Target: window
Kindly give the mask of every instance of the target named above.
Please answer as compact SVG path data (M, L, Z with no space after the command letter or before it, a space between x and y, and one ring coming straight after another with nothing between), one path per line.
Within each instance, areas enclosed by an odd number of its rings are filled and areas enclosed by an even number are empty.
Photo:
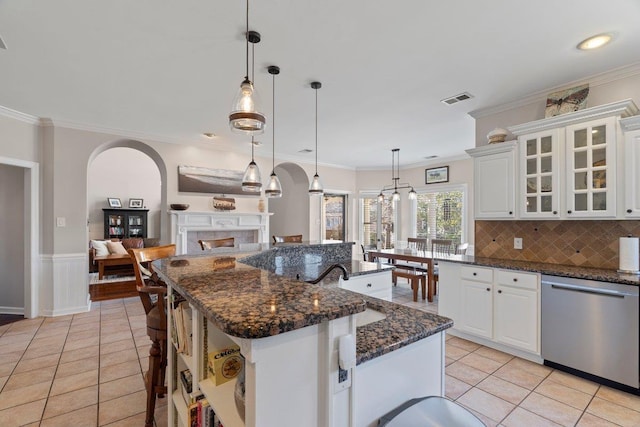
M416 206L416 237L432 239L436 238L441 239L451 239L456 245L463 242L465 238L464 233L464 207L465 193L464 188L455 188L447 191L428 192L418 194Z
M345 241L346 239L345 229L346 219L346 208L347 196L345 195L331 194L325 194L324 199L323 208L325 228L324 235L324 240L334 240Z
M366 247L377 247L378 239L382 248L394 248L396 237L395 225L396 221L396 210L393 202L386 198L382 204L377 203L377 195L363 195L360 200L361 202L361 215L360 220L361 228L360 232L362 244Z

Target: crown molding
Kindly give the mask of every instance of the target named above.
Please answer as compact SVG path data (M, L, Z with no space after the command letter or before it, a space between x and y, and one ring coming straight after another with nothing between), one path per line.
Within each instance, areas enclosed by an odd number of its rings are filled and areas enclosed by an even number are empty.
M0 106L0 115L9 118L21 121L30 124L34 124L34 125L39 123L39 118L35 116L24 113L2 106Z
M628 117L620 120L620 124L623 131L626 132L630 131L639 130L640 128L640 115L635 115L637 116Z
M472 157L476 157L499 153L506 152L514 150L517 146L517 141L515 140L499 143L495 143L482 146L466 150L465 150L468 155Z
M640 61L633 64L573 81L564 85L535 92L523 98L510 102L494 106L474 110L468 113L472 118L477 119L499 113L537 102L546 100L549 93L570 88L582 84L589 84L590 87L595 87L610 83L618 80L640 74Z
M630 98L626 100L615 102L560 115L513 126L507 128L512 134L517 136L580 123L590 120L613 116L628 117L638 114L638 108Z

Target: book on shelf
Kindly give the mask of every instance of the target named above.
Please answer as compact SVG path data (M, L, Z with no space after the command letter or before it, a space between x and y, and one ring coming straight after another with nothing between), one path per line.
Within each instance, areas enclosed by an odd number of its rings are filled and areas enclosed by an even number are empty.
M192 375L189 369L185 369L187 370L180 371L180 381L182 394L186 405L189 406L191 399L190 395L192 392Z
M186 355L190 355L192 346L192 310L188 302L183 300L183 301L178 302L172 310L173 327L172 338L176 346L178 352L183 353Z
M220 385L238 376L244 368L244 360L240 353L240 348L236 345L209 353L207 363L209 375L216 386Z

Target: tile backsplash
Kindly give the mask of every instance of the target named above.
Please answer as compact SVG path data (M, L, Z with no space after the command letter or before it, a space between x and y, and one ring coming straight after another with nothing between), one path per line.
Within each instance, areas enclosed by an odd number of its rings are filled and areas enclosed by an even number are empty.
M475 221L475 255L481 257L530 261L600 268L617 269L619 264L619 238L627 236L640 236L640 221L630 220L585 220L583 221ZM523 238L523 250L514 249L514 237Z

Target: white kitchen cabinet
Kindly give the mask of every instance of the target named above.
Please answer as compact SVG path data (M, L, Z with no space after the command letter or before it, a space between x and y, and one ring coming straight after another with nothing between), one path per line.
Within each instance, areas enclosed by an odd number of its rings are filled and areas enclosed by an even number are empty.
M484 345L494 346L503 351L513 350L520 355L540 355L540 284L539 274L439 261L440 266L438 314L452 318L454 322L453 333L461 332L463 338L475 340Z
M575 218L602 217L616 217L616 118L612 117L566 127L566 211L567 217Z
M497 283L494 295L494 324L495 340L510 346L520 348L535 353L539 353L539 302L539 291L537 274L514 272L500 269L497 274Z
M638 114L638 109L631 99L616 102L509 127L509 132L518 137L519 169L516 173L517 181L518 218L560 219L619 218L628 217L628 213L617 208L618 200L624 194L625 184L622 179L623 173L630 174L630 169L627 152L623 152L620 137L620 119ZM551 153L547 150L551 143Z
M517 144L514 140L467 150L468 154L474 158L474 205L475 219L494 219L515 218L515 181L516 177L515 158Z
M560 165L560 148L562 133L557 129L554 129L518 137L520 163L519 196L518 200L519 206L519 217L524 218L558 218L560 214L560 178L561 174Z
M339 284L342 288L352 291L357 292L388 301L392 301L392 286L391 269L390 269L379 272L352 276L346 281L340 277Z
M486 338L492 338L493 334L493 303L492 292L493 284L473 281L462 279L460 281L460 316L459 329Z
M625 185L624 216L627 218L640 218L640 116L635 116L620 120L620 123L625 134L624 152L625 176Z

